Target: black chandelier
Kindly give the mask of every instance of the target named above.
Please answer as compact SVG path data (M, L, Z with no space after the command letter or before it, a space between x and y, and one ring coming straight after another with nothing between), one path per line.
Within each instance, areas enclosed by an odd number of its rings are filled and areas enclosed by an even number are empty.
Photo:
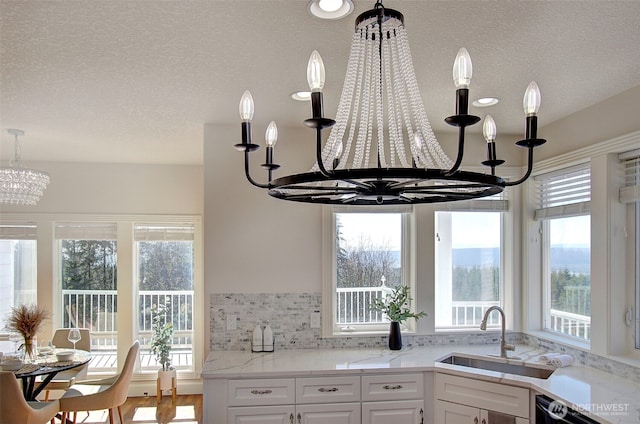
M521 184L530 176L533 165L533 149L547 141L537 137L537 114L540 104L540 93L536 82L529 83L523 99L526 122L525 138L515 144L528 149L527 171L521 179L508 182L495 175L495 168L505 162L496 158L496 125L490 114L485 117L482 131L487 142L487 159L481 163L491 169L490 173L471 172L460 170L464 152L465 128L480 122L480 117L468 114L469 85L472 74L472 65L467 49L461 48L454 62L453 77L456 88L456 114L445 119L448 124L458 128L458 150L455 162L448 158L435 138L424 109L414 72L403 16L400 12L386 8L378 0L373 8L357 16L346 76L335 121L323 116L322 90L325 77L324 65L317 51L312 52L307 69L307 77L311 91L312 117L304 121L305 125L316 130L316 162L309 172L273 178L273 171L280 167L273 160L273 152L277 139L277 126L272 120L266 131L266 162L261 166L267 169L268 183L259 183L250 176L249 155L260 147L252 143L251 128L254 106L251 94L247 91L243 94L239 108L242 121L242 142L234 146L245 153L245 174L250 184L267 190L271 196L285 200L311 203L357 205L410 204L444 202L474 199L498 194L506 187ZM322 130L332 127L327 142L322 146Z

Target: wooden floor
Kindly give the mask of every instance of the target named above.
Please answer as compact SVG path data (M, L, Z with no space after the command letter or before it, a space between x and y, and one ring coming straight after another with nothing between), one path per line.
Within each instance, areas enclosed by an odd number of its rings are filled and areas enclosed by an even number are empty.
M194 424L203 424L202 417L202 395L178 395L174 404L171 399L171 395L163 397L160 403L156 403L156 397L152 396L148 397L130 397L122 407L123 418L126 424L147 424L151 423L166 424L171 423ZM78 412L77 421L78 424L98 424L109 423L108 412L104 411ZM114 423L119 424L116 410Z

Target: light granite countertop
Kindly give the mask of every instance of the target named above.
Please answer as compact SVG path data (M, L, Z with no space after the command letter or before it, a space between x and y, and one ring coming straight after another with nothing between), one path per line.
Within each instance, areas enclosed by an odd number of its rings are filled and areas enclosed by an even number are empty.
M215 351L210 353L204 365L201 375L203 379L260 378L344 375L349 374L363 375L369 373L424 371L433 371L469 377L527 388L565 402L569 406L582 412L591 409L593 418L602 423L619 424L640 424L640 384L588 367L577 365L559 368L547 379L541 379L441 363L437 361L452 353L472 355L498 354L498 345L457 345L404 348L398 352L385 349L314 349L284 350L271 353L253 353L245 351ZM512 361L539 364L538 358L543 352L526 345L517 345L515 353L510 352L510 356L517 356L522 359Z

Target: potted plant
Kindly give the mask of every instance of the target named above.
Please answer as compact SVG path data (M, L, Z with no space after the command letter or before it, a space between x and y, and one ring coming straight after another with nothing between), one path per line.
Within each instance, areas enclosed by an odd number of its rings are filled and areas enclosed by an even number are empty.
M50 316L46 309L35 304L30 305L21 305L11 308L11 312L7 318L6 329L12 332L19 334L24 340L19 349L24 351L24 362L29 363L35 359L35 336L39 332L41 324Z
M410 307L412 299L410 295L410 288L405 285L400 285L391 289L388 294L374 300L371 305L371 309L376 311L383 312L391 322L390 326L389 347L392 350L400 350L402 347L400 324L410 318L418 319L427 315L423 312L413 313Z
M152 308L152 330L153 334L151 339L150 346L151 351L156 357L157 362L162 365L162 369L158 370L158 398L160 398L162 390L174 389L176 375L176 371L171 365L171 361L170 354L174 328L172 323L167 321L167 306L166 304L156 308Z

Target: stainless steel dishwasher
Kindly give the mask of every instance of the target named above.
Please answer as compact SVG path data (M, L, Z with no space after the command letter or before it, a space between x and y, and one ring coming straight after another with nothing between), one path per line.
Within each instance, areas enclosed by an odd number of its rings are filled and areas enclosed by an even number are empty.
M555 401L547 396L541 395L536 395L536 415L535 424L554 424L558 423L563 424L598 424L596 421L582 414L567 407L565 403L559 401Z

